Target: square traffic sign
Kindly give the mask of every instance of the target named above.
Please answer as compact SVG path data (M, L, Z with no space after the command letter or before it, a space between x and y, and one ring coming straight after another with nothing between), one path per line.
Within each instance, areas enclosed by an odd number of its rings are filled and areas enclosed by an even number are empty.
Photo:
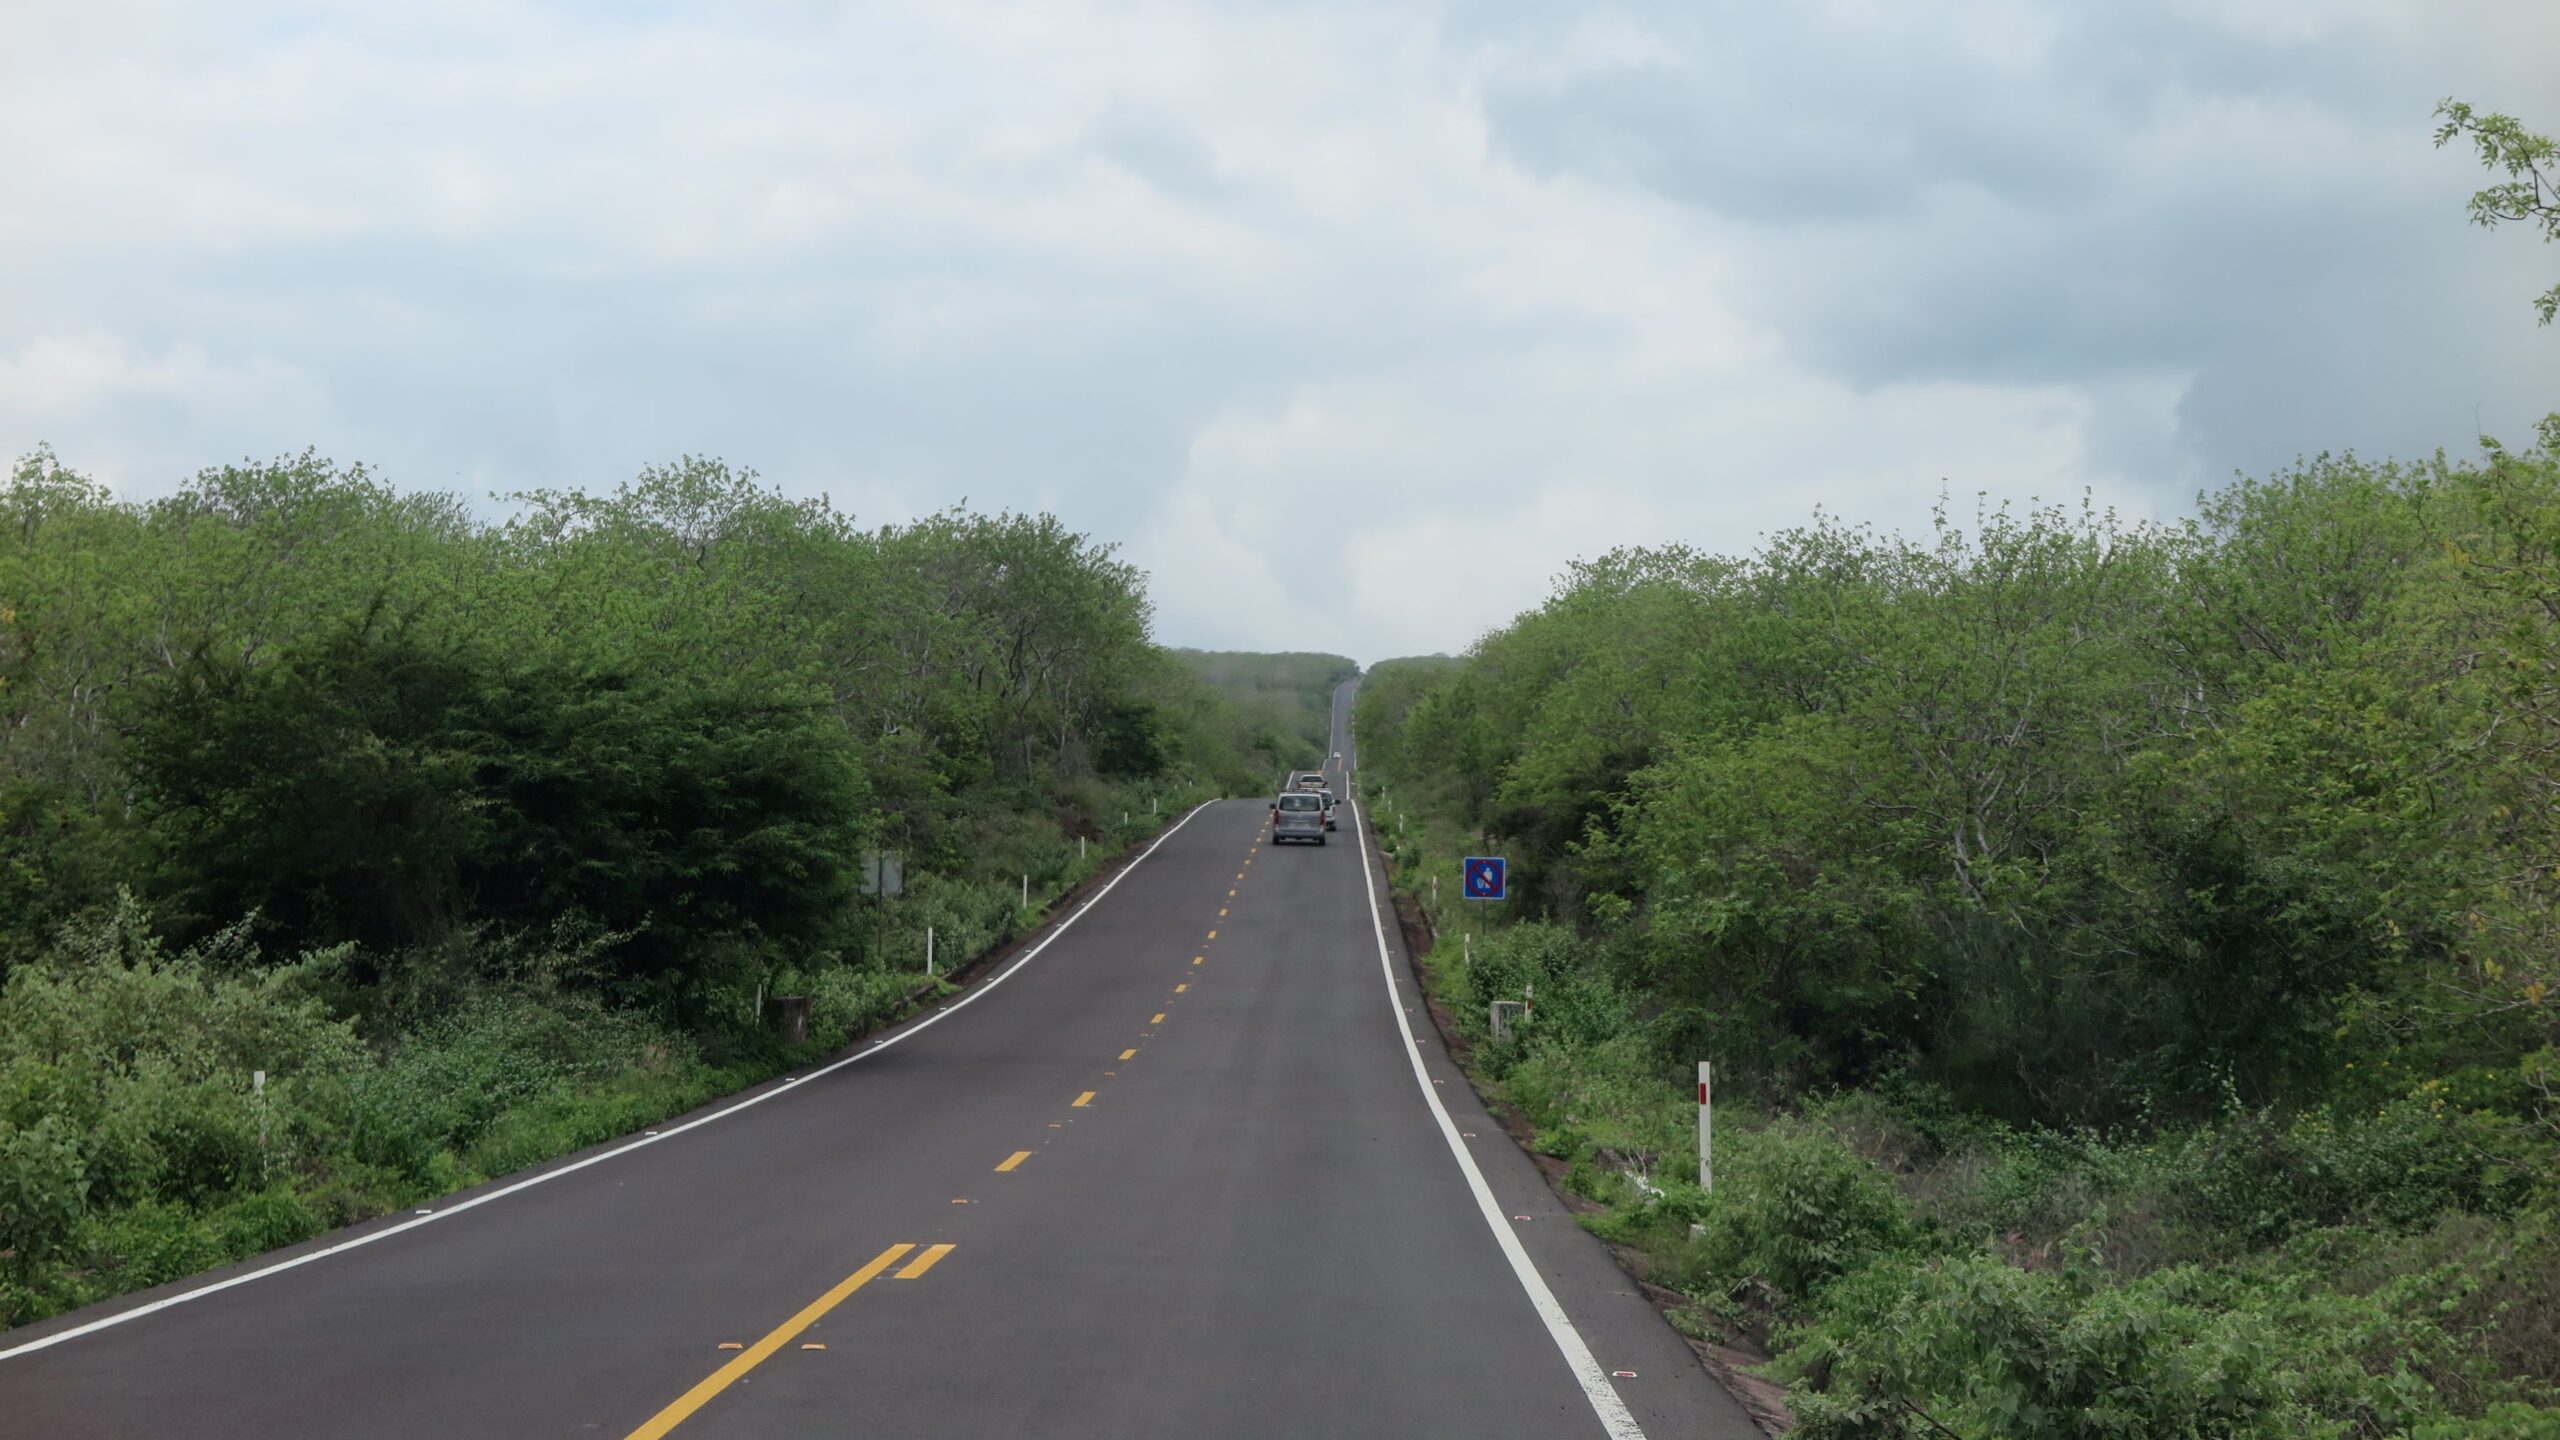
M1501 857L1468 857L1463 860L1462 887L1463 898L1475 900L1500 900L1507 897L1507 861Z

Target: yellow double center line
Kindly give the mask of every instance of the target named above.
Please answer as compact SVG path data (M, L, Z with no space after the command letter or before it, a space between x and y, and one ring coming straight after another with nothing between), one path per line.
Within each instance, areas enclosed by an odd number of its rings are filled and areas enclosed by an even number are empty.
M826 1314L917 1248L909 1243L894 1244L675 1400L627 1436L627 1440L660 1440L716 1396L782 1348ZM921 1276L955 1247L949 1244L930 1245L898 1272L897 1278L910 1279Z

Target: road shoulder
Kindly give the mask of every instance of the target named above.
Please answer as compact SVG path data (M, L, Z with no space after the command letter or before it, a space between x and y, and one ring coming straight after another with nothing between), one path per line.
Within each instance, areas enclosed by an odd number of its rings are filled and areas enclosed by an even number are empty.
M1756 1440L1765 1432L1662 1315L1602 1242L1575 1222L1573 1211L1529 1155L1494 1115L1451 1054L1429 1010L1427 994L1399 923L1381 923L1379 939L1389 952L1398 1005L1405 1009L1420 1064L1522 1247L1626 1407L1648 1435ZM1384 857L1363 821L1359 838L1363 862L1382 895L1388 894Z

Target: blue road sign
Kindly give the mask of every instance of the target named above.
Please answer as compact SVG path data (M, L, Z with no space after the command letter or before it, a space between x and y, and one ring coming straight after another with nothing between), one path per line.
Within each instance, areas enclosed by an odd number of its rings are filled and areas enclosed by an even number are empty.
M1463 862L1463 897L1472 900L1503 900L1507 892L1507 861L1501 857L1466 857Z

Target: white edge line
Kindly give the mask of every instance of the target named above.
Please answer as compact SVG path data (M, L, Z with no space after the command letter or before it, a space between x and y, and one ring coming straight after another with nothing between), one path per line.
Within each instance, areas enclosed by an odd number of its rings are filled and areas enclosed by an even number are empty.
M991 991L1044 951L1162 844L1214 801L1204 801L1171 825L1077 909L999 973L973 989L961 999L893 1035L815 1069L767 1083L767 1087L724 1108L568 1164L564 1164L433 1211L268 1265L109 1315L0 1351L0 1362L49 1347L459 1215L477 1207L722 1120L779 1095L797 1092L809 1081L871 1057L948 1018Z
M1390 1011L1406 1043L1404 1049L1418 1087L1433 1114L1446 1145L1464 1173L1483 1218L1611 1440L1645 1440L1645 1434L1517 1238L1430 1080L1417 1039L1396 992L1396 978L1370 866L1371 850L1364 827L1359 833L1363 874ZM1351 799L1355 823L1362 821L1357 799Z

